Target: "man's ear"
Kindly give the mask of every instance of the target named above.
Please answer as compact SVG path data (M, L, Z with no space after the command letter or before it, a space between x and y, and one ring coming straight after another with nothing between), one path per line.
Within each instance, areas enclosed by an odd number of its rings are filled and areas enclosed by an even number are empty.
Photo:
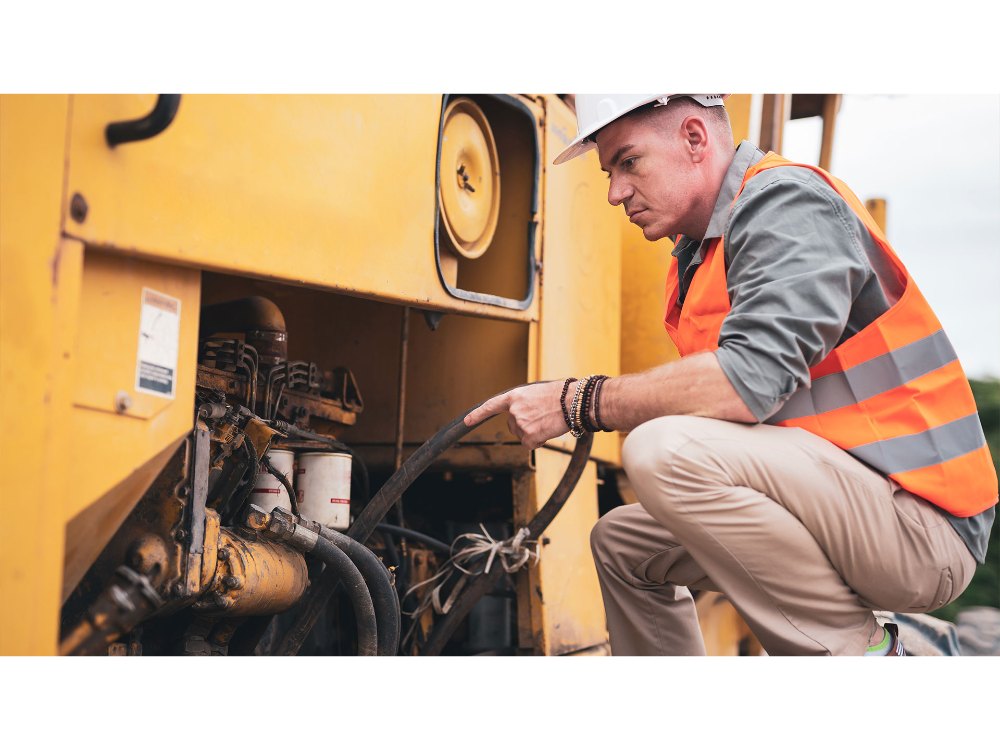
M690 115L681 122L681 129L684 140L686 151L690 156L693 163L698 163L704 160L708 150L709 140L709 132L705 122L700 116Z

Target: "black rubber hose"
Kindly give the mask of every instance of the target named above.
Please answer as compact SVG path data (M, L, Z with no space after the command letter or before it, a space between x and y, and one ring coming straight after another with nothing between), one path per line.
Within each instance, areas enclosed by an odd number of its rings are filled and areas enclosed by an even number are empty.
M410 486L438 456L478 426L469 427L464 424L464 417L482 404L478 404L453 420L417 449L387 481L359 515L348 531L349 536L363 543L375 529L387 512ZM324 574L310 590L295 622L283 638L277 651L277 655L295 655L325 607L338 582L336 576ZM548 513L553 516L566 500L582 473L592 446L593 434L587 433L577 441L570 464L558 486L539 514ZM550 507L561 493L561 502L549 512Z
M261 460L266 470L283 485L288 495L292 513L297 516L299 515L297 501L297 497L295 491L287 477L271 463L269 457L265 454Z
M439 655L452 634L479 599L492 590L505 571L502 565L495 561L489 572L473 576L447 613L437 620L419 655ZM588 460L594 434L588 433L579 438L568 466L561 480L545 504L528 524L528 539L537 540L555 517L568 499L584 470Z
M324 526L319 526L319 535L344 551L360 572L371 595L377 622L378 648L378 656L395 656L398 650L401 627L400 603L391 575L376 555L368 548L347 536Z
M358 656L377 656L378 646L377 621L372 597L361 573L347 554L333 542L319 535L315 548L308 553L325 562L327 568L323 575L331 577L343 583L354 610L358 633Z
M385 532L396 537L401 537L422 543L435 550L450 555L452 550L447 543L411 529L385 523L379 523L376 528L381 531Z

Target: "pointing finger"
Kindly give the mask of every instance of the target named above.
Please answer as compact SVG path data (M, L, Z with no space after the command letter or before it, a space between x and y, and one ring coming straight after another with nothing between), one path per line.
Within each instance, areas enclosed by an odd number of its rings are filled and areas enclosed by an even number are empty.
M510 404L510 398L506 393L488 400L472 411L465 417L464 422L467 426L474 426L480 423L489 417L507 410Z

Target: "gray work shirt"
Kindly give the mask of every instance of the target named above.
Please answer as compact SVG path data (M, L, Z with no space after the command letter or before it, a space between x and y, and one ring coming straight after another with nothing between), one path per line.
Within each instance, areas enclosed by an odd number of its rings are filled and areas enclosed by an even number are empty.
M703 260L708 241L723 236L731 310L721 326L717 356L720 367L758 421L767 420L798 388L810 386L809 370L840 344L871 323L897 301L903 290L889 262L864 225L839 194L811 169L791 166L774 167L753 177L734 203L747 169L765 156L754 144L742 141L725 176L704 240L681 237L672 253L678 261L679 303L683 303L693 275ZM962 519L942 511L978 561L983 564L995 508Z

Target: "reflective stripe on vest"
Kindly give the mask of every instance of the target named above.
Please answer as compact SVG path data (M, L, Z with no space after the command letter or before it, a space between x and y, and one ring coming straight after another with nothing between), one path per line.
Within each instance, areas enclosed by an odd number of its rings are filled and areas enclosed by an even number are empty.
M868 212L845 184L815 166L792 163L771 152L747 171L737 197L750 179L764 170L784 165L808 168L818 174L842 197L863 222L879 247L883 250L904 287L901 297L888 311L832 351L823 361L810 369L810 386L798 389L767 422L783 426L800 427L825 438L892 479L907 490L961 517L974 515L997 503L997 478L968 383L952 346L936 317ZM694 273L682 307L677 304L679 287L676 258L672 258L667 278L665 326L682 356L717 348L722 324L730 309L726 279L724 239L709 242L701 265Z

